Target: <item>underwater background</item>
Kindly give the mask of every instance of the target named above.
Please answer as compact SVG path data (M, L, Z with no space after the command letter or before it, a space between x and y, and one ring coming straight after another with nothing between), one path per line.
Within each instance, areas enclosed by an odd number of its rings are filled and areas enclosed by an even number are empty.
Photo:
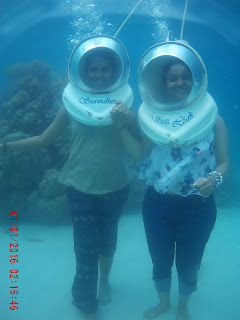
M71 303L70 290L74 265L73 244L64 187L57 183L58 175L68 155L70 137L68 133L52 146L33 154L25 154L19 151L12 154L0 154L0 244L4 249L0 252L4 270L1 275L4 281L4 285L0 293L0 304L2 312L1 320L19 320L64 318L79 319L79 315L70 313ZM61 104L61 94L68 81L68 59L76 43L88 35L107 34L113 36L129 13L136 4L138 0L70 0L12 1L0 0L0 141L9 141L39 134L51 123ZM207 275L202 272L202 290L198 294L202 303L211 312L205 314L197 300L192 304L199 315L195 319L208 320L223 319L240 320L240 313L238 301L240 294L239 286L240 276L240 196L240 132L239 128L240 120L239 60L240 54L240 4L238 0L189 0L188 9L183 37L202 57L208 73L208 90L215 100L228 128L230 143L231 169L223 187L217 192L216 197L219 210L219 224L206 254ZM117 319L136 320L141 318L142 307L148 307L156 299L151 281L151 266L140 220L141 196L145 188L134 180L130 199L124 216L120 225L120 238L124 239L136 229L132 247L128 247L128 242L120 241L116 268L112 276L119 280L114 284L119 285L132 271L137 276L125 285L135 298L133 304L121 305L124 294L120 289L112 309L105 310L105 319ZM134 92L134 109L137 110L141 103L137 82L137 70L139 61L144 52L151 46L165 40L169 30L173 30L175 38L179 39L185 1L179 0L143 0L140 5L118 35L128 51L130 62L130 75L129 82ZM22 311L9 312L8 283L9 272L8 263L8 216L11 211L21 212L22 229L23 257L21 264L23 271L21 281L24 288L18 297L23 306ZM55 293L49 289L51 279L60 293L63 286L64 293L58 295L52 306L44 307L39 306L39 300L51 305L50 298L45 292ZM216 296L223 288L230 291L227 301ZM133 264L142 266L137 274ZM64 311L62 316L60 309L62 299ZM64 254L65 260L58 264L57 259L61 260ZM163 319L174 319L172 314ZM122 309L128 310L131 315L127 315ZM35 302L38 306L36 310L33 306ZM138 293L144 291L139 299ZM48 259L42 258L48 253ZM59 243L54 246L54 239ZM34 303L32 296L37 297ZM126 256L131 257L126 261ZM37 286L31 286L36 282Z
M124 0L120 4L115 0L73 0L69 1L55 0L38 2L29 0L19 2L12 0L11 2L1 1L0 40L0 141L9 141L39 134L51 123L61 105L61 94L68 81L68 59L76 43L88 35L105 34L113 36L138 1ZM237 1L190 0L188 7L183 37L201 56L206 66L208 74L208 90L218 105L219 113L224 119L229 131L230 140L231 172L217 196L219 206L240 206L239 192L240 186L240 170L238 165L240 161L239 134L240 108L238 75L240 46L240 6ZM0 189L2 193L1 208L8 211L15 205L26 212L25 217L29 217L33 208L40 208L35 216L42 217L42 211L56 211L56 205L62 216L66 215L66 199L61 198L64 194L64 187L56 186L58 175L68 155L70 136L65 134L56 144L48 148L48 152L41 151L35 154L14 153L0 156ZM134 93L134 109L137 110L141 103L137 81L137 69L140 58L149 47L166 39L169 30L173 31L175 38L179 40L185 2L169 0L143 0L117 36L122 41L127 49L130 61L130 76L129 81ZM132 203L136 203L135 194L138 200L139 186L135 184L136 190L132 194ZM38 202L47 197L47 201ZM59 197L59 202L54 200Z

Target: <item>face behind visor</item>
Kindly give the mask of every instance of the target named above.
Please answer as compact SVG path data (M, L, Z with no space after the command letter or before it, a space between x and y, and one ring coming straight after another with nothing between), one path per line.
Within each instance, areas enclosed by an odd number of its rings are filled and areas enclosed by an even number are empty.
M121 73L122 65L121 61L113 51L108 49L102 48L98 48L87 54L86 58L80 60L78 66L79 75L82 80L86 86L97 92L102 92L103 91L107 92L109 87L113 86L117 81Z
M102 36L95 36L84 39L74 48L69 61L69 81L80 90L91 94L102 93L109 93L117 90L125 84L126 84L129 76L129 61L127 51L121 42L115 38L108 36L100 35Z
M138 76L139 90L143 101L152 107L161 110L179 110L185 108L198 99L201 95L205 93L207 88L207 75L205 67L199 55L188 45L172 41L155 45L145 52L140 62L138 70Z
M193 84L193 79L191 71L187 65L181 60L173 57L165 67L164 67L162 76L163 80L164 88L164 92L159 94L165 95L165 103L169 104L170 103L177 103L184 100L188 97L192 90Z

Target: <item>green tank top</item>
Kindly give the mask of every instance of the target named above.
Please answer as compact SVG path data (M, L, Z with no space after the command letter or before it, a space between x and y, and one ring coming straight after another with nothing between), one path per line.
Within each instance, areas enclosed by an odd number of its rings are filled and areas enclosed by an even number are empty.
M129 161L119 133L113 126L106 126L102 127L96 126L89 126L72 120L71 124L72 128L72 143L69 157L60 174L59 181L65 185L72 187L81 192L93 194L102 194L112 192L121 189L130 183L131 177L129 167Z

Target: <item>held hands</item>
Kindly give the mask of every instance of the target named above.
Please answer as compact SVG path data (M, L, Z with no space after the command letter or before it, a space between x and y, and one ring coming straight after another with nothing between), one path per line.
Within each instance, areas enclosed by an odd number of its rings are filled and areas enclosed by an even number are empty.
M119 129L124 128L127 123L127 115L129 111L129 110L125 104L121 101L117 101L115 105L110 112L110 116L112 120L115 127Z
M203 197L207 197L213 192L214 188L216 182L214 177L209 177L205 178L199 178L193 185L200 193Z

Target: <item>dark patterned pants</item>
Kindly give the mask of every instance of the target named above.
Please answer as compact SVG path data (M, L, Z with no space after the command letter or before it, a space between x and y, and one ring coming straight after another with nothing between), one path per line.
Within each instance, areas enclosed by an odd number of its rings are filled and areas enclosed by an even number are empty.
M118 222L125 203L128 196L129 186L114 192L101 195L88 194L77 191L72 188L68 189L67 194L73 226L74 243L74 247L76 259L76 273L72 288L72 293L75 304L83 313L92 313L96 312L98 303L97 298L98 264L98 259L99 255L112 257L115 253L117 241Z

